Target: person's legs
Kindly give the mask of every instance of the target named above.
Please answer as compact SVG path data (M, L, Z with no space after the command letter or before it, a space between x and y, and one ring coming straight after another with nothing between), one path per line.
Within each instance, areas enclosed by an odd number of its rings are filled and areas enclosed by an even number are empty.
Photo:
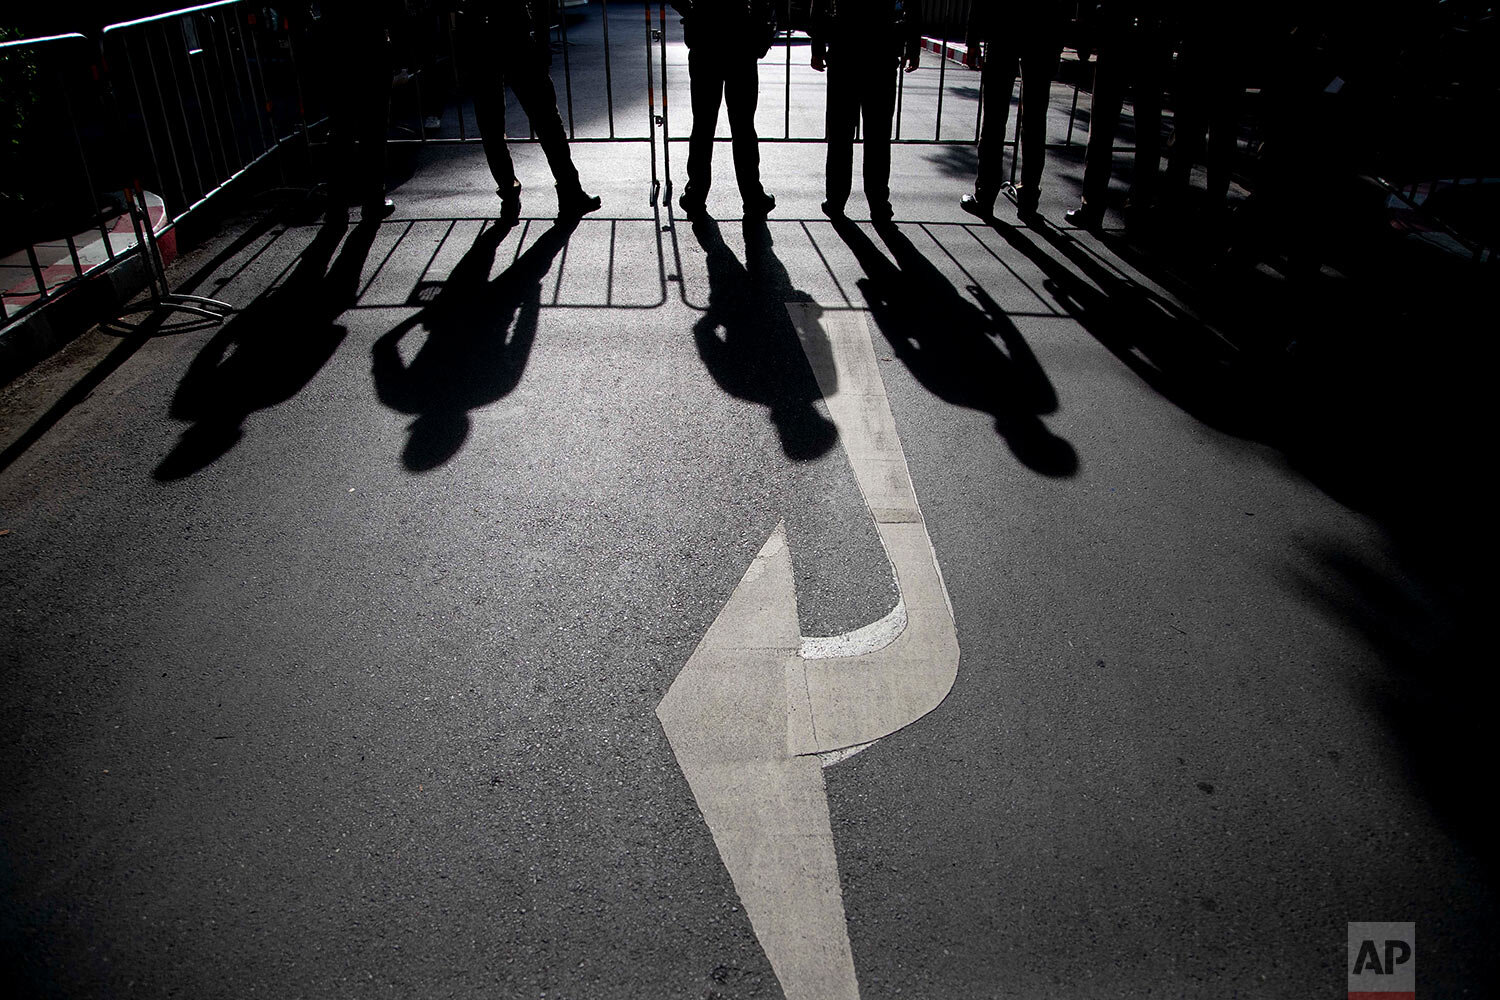
M890 218L891 139L897 82L895 74L900 70L889 60L874 57L862 68L861 105L864 132L863 171L864 190L873 218Z
M854 69L841 58L843 53L836 51L827 71L826 110L825 126L827 146L825 189L826 203L831 209L842 211L852 189L852 174L853 142L859 115L858 80Z
M1122 108L1124 87L1126 82L1128 53L1122 39L1113 39L1101 45L1096 65L1095 80L1090 103L1089 126L1081 203L1085 214L1097 217L1105 209L1105 200L1112 172L1113 147Z
M566 132L558 109L555 89L546 66L539 60L527 60L507 73L507 80L526 114L548 161L560 195L581 192L579 176L571 158Z
M765 191L760 178L760 159L755 119L758 102L758 69L756 60L750 55L744 55L725 66L724 94L732 137L733 156L737 180L742 199L747 206L757 206L765 200Z
M460 25L461 63L464 73L464 84L473 97L475 122L479 131L486 159L499 194L504 198L512 193L516 182L514 166L506 140L505 68L498 55L501 42L493 28L480 17L466 14Z
M1005 182L1003 154L1018 60L1012 48L994 43L989 43L981 78L984 95L984 118L978 150L978 167L975 185L975 199L984 210L991 210Z
M721 101L725 90L723 63L718 52L707 52L700 47L689 50L690 92L693 121L688 147L687 182L682 198L685 205L702 205L711 186L714 143Z
M1131 187L1131 203L1134 208L1146 208L1154 198L1158 182L1160 164L1163 93L1171 58L1171 43L1165 31L1157 30L1141 38L1135 49L1131 82L1136 125L1136 147Z
M1203 136L1209 112L1207 106L1211 75L1200 39L1188 38L1182 44L1174 96L1174 124L1168 147L1168 162L1165 181L1167 198L1181 200L1188 191L1193 165L1203 147Z
M474 100L474 112L486 159L500 194L504 196L513 189L516 181L514 166L505 137L506 121L506 107L503 76L497 71L490 71L483 80L477 79L471 84Z
M336 4L329 8L330 39L334 55L335 75L333 93L334 154L330 190L335 200L348 204L381 202L384 195L386 159L386 137L389 109L391 74L383 21L349 4Z
M1217 64L1213 79L1212 101L1208 124L1209 133L1206 158L1208 202L1211 211L1219 211L1225 208L1235 153L1243 85L1239 71L1232 58L1225 58Z
M1050 103L1050 91L1060 52L1049 47L1044 50L1024 54L1022 61L1023 88L1021 110L1021 182L1018 188L1018 209L1024 215L1036 211L1045 161L1045 148L1047 132L1047 116Z

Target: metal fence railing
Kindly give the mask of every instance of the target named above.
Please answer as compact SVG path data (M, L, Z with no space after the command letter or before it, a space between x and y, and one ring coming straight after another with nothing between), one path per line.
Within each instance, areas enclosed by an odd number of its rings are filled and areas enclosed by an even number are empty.
M554 76L560 76L559 98L571 142L641 141L653 145L652 199L672 184L671 145L688 140L686 127L671 128L672 94L687 88L685 47L676 15L663 0L593 0L588 5L558 8L553 0ZM397 84L392 103L392 143L432 145L480 142L467 83L475 67L466 65L465 47L457 37L463 30L449 3L432 0L425 6L411 4L393 33ZM922 70L900 77L893 141L908 145L972 145L978 141L986 99L974 59L963 60L963 37L972 0L924 0L924 21L930 28ZM820 78L807 65L808 0L779 0L779 32L772 50L761 62L763 143L820 143L825 141ZM1055 145L1073 145L1081 118L1079 92L1092 76L1087 55L1069 50L1052 104L1059 110L1052 127ZM1005 96L1019 104L1019 92ZM628 81L643 79L644 90ZM644 122L644 131L627 123ZM511 140L529 141L530 133Z
M153 303L218 320L228 306L215 300L174 294L167 283L166 264L175 248L174 229L187 217L307 131L289 22L243 0L221 0L106 26L97 39L73 34L0 42L0 100L15 120L7 122L5 175L0 180L0 197L6 200L0 231L0 249L9 254L0 263L0 323L9 324L96 272L126 260L143 260Z
M175 224L300 134L302 127L300 86L294 66L295 50L287 21L269 21L262 7L239 0L222 0L105 27L102 42L119 119L139 165L138 179L146 189L162 194L170 224Z
M7 254L0 262L0 325L51 300L128 251L133 243L122 199L111 198L100 189L114 178L99 175L107 120L98 83L98 51L82 34L66 34L41 38L0 41L0 113L7 117L0 153L0 252Z
M287 167L281 153L292 146L312 148L327 139L331 55L342 43L316 15L318 4L296 3L277 9L243 0L217 0L110 25L95 39L76 34L0 41L0 254L0 323L9 323L97 271L145 251L156 303L214 316L222 304L171 295L164 274L176 227L252 171ZM661 206L673 187L672 146L690 138L683 118L671 121L672 96L688 87L687 53L678 20L662 0L601 0L562 7L552 0L554 70L568 136L578 143L637 142L650 144L649 203ZM408 0L391 29L393 76L389 141L398 145L478 142L469 79L492 69L467 56L450 0ZM989 94L960 40L973 0L915 0L931 29L921 70L899 76L894 138L900 144L966 146L977 142L988 102L1019 101L1020 94ZM823 143L825 79L808 66L807 0L780 0L779 37L761 64L760 135L768 143ZM1083 142L1089 120L1079 95L1093 86L1089 53L1067 49L1053 88L1049 134L1054 148ZM1420 185L1411 178L1488 175L1464 163L1459 174L1391 170L1389 186L1408 207L1474 194L1453 183ZM1256 146L1254 113L1242 117L1241 151ZM1134 135L1122 127L1116 150L1130 150ZM389 5L371 5L368 16L382 16Z

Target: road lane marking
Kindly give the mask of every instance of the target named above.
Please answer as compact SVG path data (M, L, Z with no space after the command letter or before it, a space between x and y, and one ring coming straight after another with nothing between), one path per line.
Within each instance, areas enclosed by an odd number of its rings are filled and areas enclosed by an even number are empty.
M801 637L793 571L784 524L778 524L658 707L656 712L757 935L788 1000L857 1000L859 993L843 904L822 770L927 715L943 701L956 679L959 652L952 608L911 481L864 316L854 311L827 312L812 304L794 303L786 306L822 391L894 574L900 596L895 608L880 620L837 637Z

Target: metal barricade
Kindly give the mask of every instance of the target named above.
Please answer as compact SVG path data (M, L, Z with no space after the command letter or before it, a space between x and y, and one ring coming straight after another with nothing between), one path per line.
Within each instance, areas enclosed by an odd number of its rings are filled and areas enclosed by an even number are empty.
M98 168L110 162L104 155L108 130L98 82L99 70L96 45L79 33L0 41L0 107L5 135L0 135L0 255L0 324L11 323L129 252L134 244L122 200L106 193L113 178L99 175Z
M170 250L173 229L255 168L271 160L288 142L306 134L302 96L289 24L267 8L235 0L221 0L106 26L102 43L112 103L134 168L127 194L138 205L142 242L147 246L152 295L157 305L219 320L229 305L215 300L172 293L166 278L164 245Z
M238 0L220 0L105 27L103 46L117 108L125 134L141 164L137 178L145 189L161 194L171 227L264 161L305 128L292 39L286 23L268 22L264 8Z
M662 0L642 0L638 16L634 0L594 0L589 5L561 7L552 0L553 42L561 108L570 141L581 143L636 141L652 144L652 202L672 186L671 145L687 141L686 132L672 133L670 120L671 92L686 86L686 63L678 21ZM466 82L474 68L462 66L464 47L455 40L457 16L440 4L404 22L393 37L428 39L424 44L398 43L396 80L398 85L392 113L392 144L432 145L479 142ZM967 23L968 0L928 0L941 8L932 22L944 30L927 44L938 51L935 64L930 54L914 85L903 78L899 86L894 141L905 144L976 144L979 136L983 100L977 71L963 69L964 78L953 86L949 63L957 50L949 42L950 26ZM780 72L781 131L762 129L762 142L824 143L821 88L814 103L794 99L794 83L801 75L820 85L823 78L793 60L794 52L807 44L809 0L778 0L780 26L774 50L761 63ZM637 42L621 47L616 36L623 7L645 24L644 49ZM645 132L623 127L619 112L635 100L644 104ZM643 71L646 79L645 93L618 93L617 83ZM911 126L917 104L933 112L933 125ZM965 106L965 118L956 130L952 125L955 101ZM793 110L812 113L800 126L793 129ZM1077 109L1076 91L1067 130L1070 143ZM445 100L433 100L434 90L449 94ZM637 64L622 72L621 59ZM507 141L532 141L531 133Z

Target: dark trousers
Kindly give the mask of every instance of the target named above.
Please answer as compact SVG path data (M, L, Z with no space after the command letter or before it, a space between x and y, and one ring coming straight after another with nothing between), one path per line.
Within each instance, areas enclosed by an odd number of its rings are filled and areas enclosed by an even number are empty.
M563 191L574 191L580 187L579 175L571 159L566 132L557 104L556 94L544 56L528 53L500 61L501 65L488 71L480 70L473 80L475 115L487 161L501 195L511 191L516 179L513 162L506 141L506 105L504 89L508 83L525 113L546 157L558 188Z
M976 197L985 204L993 204L1006 179L1003 168L1003 152L1010 109L1010 96L1018 75L1022 82L1022 97L1019 114L1021 129L1021 205L1035 207L1045 161L1046 127L1051 85L1061 51L1054 46L1025 51L1014 44L992 42L988 44L981 80L985 95L984 106L985 112L978 153L979 163L975 189Z
M1166 185L1169 196L1181 196L1188 188L1193 164L1202 154L1205 161L1210 205L1222 206L1227 196L1234 157L1243 84L1240 54L1235 45L1219 38L1190 38L1184 41L1179 62L1180 83L1176 90L1176 114L1169 150ZM1204 129L1208 130L1208 143L1204 143Z
M384 196L387 129L392 78L384 21L346 3L325 4L327 31L331 132L330 193L334 200L352 204L377 200Z
M1090 109L1088 142L1085 163L1082 204L1102 208L1112 172L1113 147L1127 86L1132 92L1135 123L1135 149L1131 193L1133 202L1142 206L1151 200L1158 179L1161 143L1162 95L1171 58L1171 41L1162 34L1131 32L1109 40L1100 45Z
M890 199L891 135L897 85L898 68L894 57L882 57L835 46L829 51L826 117L827 152L826 175L826 199L834 206L843 206L851 193L853 176L853 148L856 129L862 118L864 146L863 179L866 197L871 207L885 205Z
M728 54L718 47L700 47L689 50L690 87L693 121L688 153L686 198L705 199L711 185L714 142L721 102L726 106L731 133L734 165L739 188L744 202L755 203L765 195L759 174L759 155L755 116L758 100L758 66L752 53Z

